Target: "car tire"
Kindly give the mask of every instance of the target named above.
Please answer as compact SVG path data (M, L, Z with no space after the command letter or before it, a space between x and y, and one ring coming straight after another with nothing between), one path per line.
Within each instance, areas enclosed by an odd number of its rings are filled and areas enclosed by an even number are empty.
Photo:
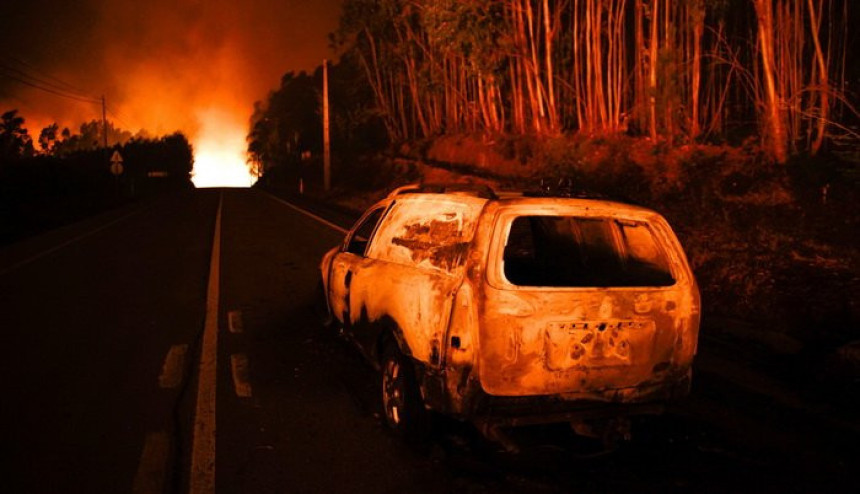
M430 427L429 412L425 409L416 380L414 366L402 354L394 344L389 344L386 348L382 359L381 380L381 392L383 413L385 421L389 428L408 442L414 445L420 445L426 442L430 434Z

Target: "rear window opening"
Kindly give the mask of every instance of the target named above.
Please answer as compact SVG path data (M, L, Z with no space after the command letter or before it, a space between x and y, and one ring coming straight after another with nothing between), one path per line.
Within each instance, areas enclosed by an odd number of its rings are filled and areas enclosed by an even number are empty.
M513 219L504 252L504 275L512 285L522 286L575 287L609 287L670 286L675 283L664 252L647 223L606 218L563 216L522 216Z

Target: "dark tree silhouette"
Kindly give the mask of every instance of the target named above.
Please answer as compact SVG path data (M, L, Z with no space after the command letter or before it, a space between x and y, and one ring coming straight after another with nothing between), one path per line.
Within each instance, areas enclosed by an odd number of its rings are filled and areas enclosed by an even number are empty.
M95 121L81 125L82 134L72 134L69 129L63 129L58 137L59 125L53 124L40 131L39 142L42 152L35 155L30 137L23 125L25 120L13 110L0 116L0 142L3 154L0 169L0 245L70 222L139 197L167 191L192 187L190 176L193 158L191 146L185 136L179 133L157 138L132 138L129 132L109 126L108 139L124 158L124 173L118 178L111 175L108 160L108 151L101 147L101 122Z
M18 110L11 110L2 114L0 118L0 162L5 163L33 155L32 139L29 135L28 130L24 127L25 119L18 115Z
M45 154L53 154L53 152L58 140L59 126L56 122L42 129L38 140L41 151Z
M312 74L291 72L284 75L279 88L270 94L266 101L257 103L251 121L251 127L248 137L248 154L259 176L267 167L280 166L296 168L302 159L302 155L316 157L322 153L321 92L322 84L321 67ZM376 108L372 93L365 83L363 74L354 59L348 55L329 67L330 107L332 142L332 150L337 158L338 154L379 148L387 143L384 125Z

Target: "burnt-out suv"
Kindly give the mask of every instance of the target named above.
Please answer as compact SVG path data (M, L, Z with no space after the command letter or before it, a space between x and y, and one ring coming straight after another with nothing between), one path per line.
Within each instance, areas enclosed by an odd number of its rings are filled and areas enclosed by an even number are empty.
M348 233L343 244L325 254L321 263L323 293L330 315L381 372L383 406L388 424L408 436L423 430L428 410L475 422L487 434L501 439L500 427L569 421L577 432L586 434L617 429L631 415L659 413L666 402L688 394L699 328L701 298L681 245L664 218L652 210L605 200L552 196L547 194L497 193L485 188L425 185L400 188L368 210Z

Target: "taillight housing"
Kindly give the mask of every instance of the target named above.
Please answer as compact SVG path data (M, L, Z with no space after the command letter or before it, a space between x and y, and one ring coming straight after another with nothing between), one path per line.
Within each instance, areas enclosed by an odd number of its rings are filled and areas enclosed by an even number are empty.
M477 308L475 302L474 291L470 283L464 282L458 290L455 296L448 331L446 361L447 365L460 366L473 364L477 343Z

